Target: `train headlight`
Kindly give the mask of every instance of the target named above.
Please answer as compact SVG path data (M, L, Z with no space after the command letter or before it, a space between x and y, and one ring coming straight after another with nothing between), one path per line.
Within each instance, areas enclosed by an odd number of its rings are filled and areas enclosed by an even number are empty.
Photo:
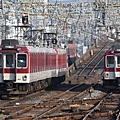
M25 76L27 75L23 76L23 81L26 81L27 80L27 76Z
M111 51L111 53L114 53L114 51Z
M22 48L17 48L17 51L20 51L21 49Z
M107 73L105 77L108 78L109 74Z

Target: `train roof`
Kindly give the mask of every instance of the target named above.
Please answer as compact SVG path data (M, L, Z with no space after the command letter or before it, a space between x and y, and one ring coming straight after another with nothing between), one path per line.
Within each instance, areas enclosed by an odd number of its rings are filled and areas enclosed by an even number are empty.
M105 50L105 55L111 55L114 54L110 51L112 50L107 50L106 52Z
M49 48L45 47L36 47L30 46L26 46L28 50L32 53L32 52L36 52L49 53L56 53L57 50L58 54L66 54L66 50L65 49L57 48L51 48L47 47Z
M32 46L26 45L22 45L21 42L15 39L5 39L7 40L2 40L1 45L4 46L4 50L9 49L16 49L20 48L19 52L20 51L21 51L33 53L40 53L38 52L47 53L51 53L55 54L57 50L58 54L66 54L66 49L59 48L45 47Z
M21 42L15 39L6 39L1 41L1 45L22 45Z
M111 51L112 50L116 51L114 50L119 49L120 49L120 43L117 42L116 44L112 45Z
M111 55L120 54L120 49L116 49L114 50L107 50L105 53L105 55Z
M111 55L116 54L120 54L120 43L118 42L113 45L112 46L109 50L105 51L105 55Z

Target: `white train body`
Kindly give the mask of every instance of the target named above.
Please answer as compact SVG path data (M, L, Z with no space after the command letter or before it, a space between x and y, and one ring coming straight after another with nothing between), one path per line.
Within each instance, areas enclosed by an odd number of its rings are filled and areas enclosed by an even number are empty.
M25 46L17 45L13 44L9 45L10 44L6 44L1 46L0 55L0 63L1 61L0 68L0 85L2 89L6 89L6 91L14 90L25 91L33 91L29 89L34 89L38 88L40 89L50 85L53 85L61 82L64 81L66 72L67 70L67 60L66 51L65 49L57 48L48 48L44 47L40 48L41 47ZM33 86L33 88L29 87L32 86Z

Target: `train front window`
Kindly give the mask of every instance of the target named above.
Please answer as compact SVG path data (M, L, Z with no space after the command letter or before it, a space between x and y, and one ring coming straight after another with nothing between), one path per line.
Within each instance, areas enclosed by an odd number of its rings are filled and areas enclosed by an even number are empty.
M107 56L107 67L114 67L114 56Z
M0 54L0 67L2 67L2 54Z
M117 56L117 64L119 68L120 66L120 56Z
M13 54L6 54L6 67L14 67L13 56Z
M27 58L26 54L18 54L17 57L17 67L26 67L27 66L26 59Z

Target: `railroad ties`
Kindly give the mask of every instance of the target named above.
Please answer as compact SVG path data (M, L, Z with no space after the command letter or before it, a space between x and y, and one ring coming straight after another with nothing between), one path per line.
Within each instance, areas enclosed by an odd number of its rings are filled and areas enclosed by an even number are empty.
M16 99L10 99L6 100L1 99L0 104L1 115L0 118L10 120L14 119L37 120L43 120L47 119L58 120L60 119L65 120L76 120L81 119L85 120L89 119L106 118L111 117L111 119L114 118L119 119L119 101L120 97L119 93L115 91L111 91L104 88L103 89L102 83L100 70L97 70L100 66L102 61L101 60L99 64L97 64L98 62L90 62L96 58L95 60L97 61L98 58L102 60L100 55L102 55L104 50L109 48L111 45L111 43L106 43L105 42L104 47L99 47L99 49L93 56L90 60L86 59L86 64L84 68L88 69L86 72L82 71L81 73L80 71L80 67L74 72L73 76L67 77L65 81L59 85L45 89L46 90L39 91L32 94L20 97ZM88 64L95 63L99 66L99 67L96 66L93 71L92 69L94 65L89 66ZM91 74L90 72L87 71L92 70ZM99 56L100 57L95 57L95 56ZM82 63L85 64L85 62Z

